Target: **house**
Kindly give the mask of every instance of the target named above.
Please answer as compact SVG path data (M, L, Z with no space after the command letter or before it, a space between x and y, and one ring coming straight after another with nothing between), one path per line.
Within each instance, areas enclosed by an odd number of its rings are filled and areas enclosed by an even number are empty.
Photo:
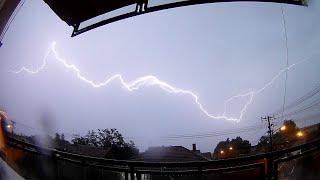
M207 161L207 158L204 157L198 153L188 149L182 146L172 146L164 147L166 146L163 146L159 147L151 147L144 152L130 159L135 161L154 162L181 162L200 161Z
M212 156L211 152L205 152L203 153L199 151L201 150L197 150L196 144L192 144L192 152L193 152L203 157L208 160L212 160Z
M111 148L104 148L94 147L86 145L78 145L67 143L69 144L65 144L63 147L59 147L56 149L71 153L76 154L78 154L88 156L104 158L112 158L113 156L111 152Z

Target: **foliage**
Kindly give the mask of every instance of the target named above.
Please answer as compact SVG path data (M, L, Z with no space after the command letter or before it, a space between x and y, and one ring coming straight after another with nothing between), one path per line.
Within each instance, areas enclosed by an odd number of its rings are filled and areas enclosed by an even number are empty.
M230 140L229 138L225 141L220 141L216 147L214 151L214 157L219 158L233 157L237 156L241 154L245 154L249 153L251 148L251 144L248 140L244 140L240 137L239 136L234 139ZM223 153L220 152L223 151Z
M284 130L280 130L274 133L272 137L273 141L273 150L277 150L290 147L291 146L297 141L296 134L299 130L299 129L293 120L285 120L282 126L286 126ZM262 136L257 146L259 151L265 152L270 150L269 136Z
M98 133L92 130L88 132L85 136L78 136L73 139L72 138L72 143L76 145L85 145L107 149L111 148L111 155L108 156L108 158L123 159L127 159L134 155L138 154L138 150L135 146L134 142L133 141L127 142L125 141L123 136L122 135L118 130L114 129L98 129Z
M296 125L294 121L292 120L285 120L283 124L284 127L285 125L286 129L286 130L280 133L286 136L291 136L296 134L296 133L299 129Z

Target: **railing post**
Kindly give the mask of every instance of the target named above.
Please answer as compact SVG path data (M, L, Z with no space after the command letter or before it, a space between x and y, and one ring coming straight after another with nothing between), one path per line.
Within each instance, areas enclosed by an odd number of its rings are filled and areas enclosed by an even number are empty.
M129 180L128 173L128 171L123 172L125 173L125 180Z
M134 180L135 179L134 172L134 167L132 166L130 166L130 180Z
M266 177L266 162L264 158L263 163L262 165L261 163L260 172L260 177L261 179L265 179Z
M275 170L274 167L273 158L272 154L268 156L267 159L267 178L270 179L274 179L274 174Z
M202 175L202 166L199 166L198 168L198 172L201 177Z
M198 166L198 176L202 177L201 178L202 179L203 179L202 174L202 166ZM199 179L200 179L200 178L199 178Z
M87 180L87 170L86 166L85 161L84 159L81 160L82 172L82 180Z
M60 178L59 172L58 161L58 157L57 159L58 154L54 153L52 153L52 159L53 157L52 161L53 159L54 173L53 171L55 179L55 180L59 180Z
M278 169L278 163L276 160L274 163L274 179L278 179L278 172L279 174Z
M137 172L136 174L137 178L137 180L141 180L141 173Z

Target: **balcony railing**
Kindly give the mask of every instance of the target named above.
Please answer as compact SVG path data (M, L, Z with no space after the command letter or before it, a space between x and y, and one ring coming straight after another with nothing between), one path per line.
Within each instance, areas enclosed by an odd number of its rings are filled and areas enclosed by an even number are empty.
M29 156L39 160L39 162L44 161L49 164L50 170L49 175L43 175L56 179L66 179L68 172L65 172L68 167L74 166L76 170L70 170L81 173L76 173L83 179L90 179L95 170L116 173L111 176L120 179L131 180L135 179L140 180L158 176L163 177L167 177L171 176L176 177L186 176L190 177L209 176L222 176L220 174L236 176L241 176L250 174L256 178L278 177L278 164L295 159L320 151L320 139L301 145L287 149L243 157L208 161L182 162L149 162L129 161L109 159L93 157L82 155L69 153L53 149L41 147L25 142L19 140L7 135L6 137L7 145L15 150L23 152L23 156ZM5 153L2 153L3 158L6 159ZM292 154L299 151L299 153ZM110 176L110 174L105 176Z

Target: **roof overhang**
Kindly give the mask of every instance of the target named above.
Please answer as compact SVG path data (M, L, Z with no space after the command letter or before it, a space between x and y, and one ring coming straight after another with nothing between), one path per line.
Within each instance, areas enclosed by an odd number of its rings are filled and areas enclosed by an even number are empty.
M1 42L6 32L9 27L10 23L10 20L11 22L14 15L13 15L18 5L20 4L21 0L0 0L0 36L0 48L2 44Z
M82 33L101 26L117 21L131 17L143 14L166 9L178 7L191 5L208 3L227 2L238 2L242 1L251 2L264 2L283 3L297 5L307 5L306 0L44 0L57 15L64 21L69 25L74 27L74 30L71 36L75 36Z

